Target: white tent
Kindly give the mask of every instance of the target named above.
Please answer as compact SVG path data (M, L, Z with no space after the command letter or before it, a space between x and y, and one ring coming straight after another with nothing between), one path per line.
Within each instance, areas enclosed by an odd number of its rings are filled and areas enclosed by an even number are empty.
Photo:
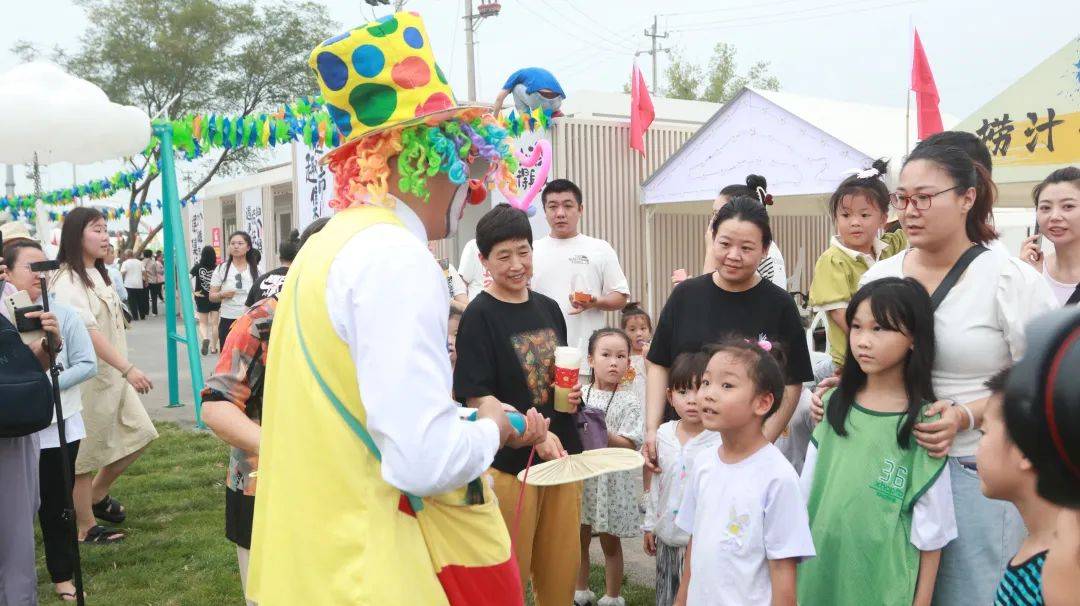
M767 177L770 192L778 200L769 213L781 215L818 215L824 211L823 200L851 170L865 168L877 157L891 158L896 169L909 146L915 144L916 128L913 120L909 128L905 109L822 99L787 93L745 88L725 105L677 152L642 184L641 203L662 213L707 213L717 192L726 185L743 182L747 174L756 173ZM949 116L942 116L947 126L956 122Z
M674 154L642 184L639 199L646 211L646 254L651 257L655 214L708 214L717 192L726 185L743 183L749 173L765 175L776 204L769 209L770 215L786 217L788 225L801 225L788 238L796 257L788 260L788 268L805 282L819 243L808 234L829 229L819 219L826 215L826 199L848 173L868 167L879 156L892 159L890 173L898 170L907 149L916 143L917 129L904 107L885 107L809 97L795 94L760 90L747 87L722 107ZM946 127L956 123L955 118L942 115ZM801 290L800 280L788 286ZM654 284L654 276L648 275L647 282ZM815 231L810 225L822 226Z

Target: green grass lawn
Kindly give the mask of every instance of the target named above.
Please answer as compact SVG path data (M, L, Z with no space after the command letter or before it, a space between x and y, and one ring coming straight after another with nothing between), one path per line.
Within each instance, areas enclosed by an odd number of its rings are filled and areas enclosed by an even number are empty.
M234 545L225 539L223 530L224 484L227 447L209 433L184 430L173 423L156 424L161 436L113 487L112 495L126 505L129 519L123 525L128 537L122 544L110 546L85 546L81 549L88 604L126 606L210 606L243 604ZM53 596L39 541L38 574L41 604L59 603ZM654 604L653 589L629 585L623 589L627 604L633 606ZM594 592L602 596L603 570L593 566L590 583Z

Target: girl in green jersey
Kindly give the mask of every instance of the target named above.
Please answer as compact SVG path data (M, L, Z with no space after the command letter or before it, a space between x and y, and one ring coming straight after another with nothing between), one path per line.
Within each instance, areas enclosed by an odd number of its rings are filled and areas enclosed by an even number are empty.
M934 358L934 321L929 294L918 282L910 279L888 278L871 282L857 291L847 309L848 345L840 386L828 396L825 421L814 430L802 473L801 486L807 497L811 530L818 557L801 563L798 575L799 604L870 604L895 605L930 604L942 546L957 536L951 489L944 459L934 459L916 443L911 433L925 406L934 401L930 374Z

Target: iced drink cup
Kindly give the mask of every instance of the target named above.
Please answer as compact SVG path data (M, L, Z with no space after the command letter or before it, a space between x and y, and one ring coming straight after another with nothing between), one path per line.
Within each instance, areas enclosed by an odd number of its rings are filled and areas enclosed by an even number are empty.
M582 357L580 350L574 347L556 347L555 356L555 383L554 388L555 394L554 409L559 412L569 413L573 409L568 400L569 393L578 382L580 366Z

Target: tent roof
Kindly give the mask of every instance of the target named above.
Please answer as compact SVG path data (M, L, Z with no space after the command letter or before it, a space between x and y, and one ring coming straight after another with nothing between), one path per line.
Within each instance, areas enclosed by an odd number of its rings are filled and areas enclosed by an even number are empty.
M629 112L631 105L630 94L583 90L571 92L563 103L561 110L569 118L627 121L631 118ZM696 126L703 124L721 108L721 104L702 101L665 98L652 96L655 114L654 123L678 124Z
M993 156L995 182L999 184L1041 181L1048 174L1057 168L1080 163L1080 82L1080 35L1065 45L957 125L956 129L975 133L985 140ZM1053 130L1054 150L1049 150L1047 132L1035 133L1039 137L1033 137L1026 132L1032 126L1028 113L1034 113L1039 126L1048 123L1048 108L1054 109L1056 126ZM1034 141L1031 150L1026 146Z
M830 193L849 169L865 167L876 157L893 159L893 168L898 167L908 141L913 145L917 136L915 121L910 124L909 140L905 138L906 109L901 107L887 107L824 99L795 94L760 90L747 87L717 112L683 147L669 158L643 185L642 204L661 204L710 200L723 185L742 182L749 173L763 174L769 179L771 192L779 197ZM955 118L943 114L943 121L947 126L956 123ZM701 168L707 162L712 165L707 171Z

